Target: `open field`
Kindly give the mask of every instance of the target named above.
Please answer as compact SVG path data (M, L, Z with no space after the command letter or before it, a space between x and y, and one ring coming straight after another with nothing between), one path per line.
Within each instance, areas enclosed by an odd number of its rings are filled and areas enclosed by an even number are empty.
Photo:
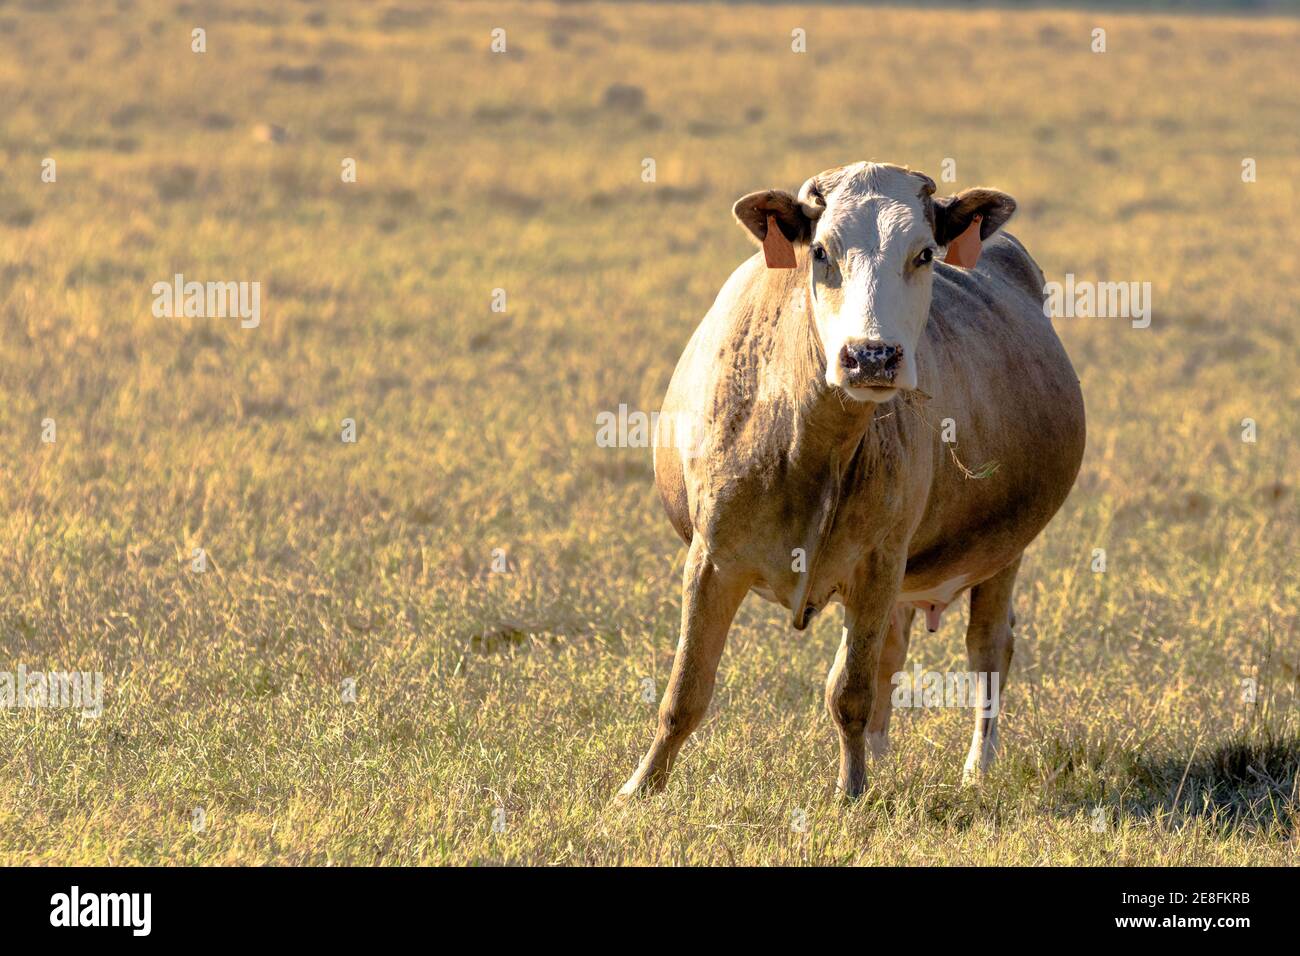
M0 863L706 863L1295 864L1300 738L1296 479L1300 246L1300 23L1294 20L1086 13L514 4L122 3L0 6L0 669L103 671L104 715L88 720L67 709L0 709ZM1089 406L1089 450L1074 494L1028 554L1019 579L1017 659L1004 698L1003 761L979 791L958 789L970 712L941 708L895 714L894 754L875 768L867 798L846 809L831 794L838 751L821 692L840 632L837 609L798 635L780 608L750 597L734 625L713 707L661 797L614 808L608 802L650 742L655 706L641 697L645 677L662 690L676 639L683 553L653 491L650 449L597 447L598 413L657 408L680 351L726 276L753 249L729 213L737 196L861 158L906 163L939 179L943 158L956 159L957 188L994 185L1020 200L1011 226L1049 276L1152 283L1151 327L1116 319L1059 319ZM186 279L261 282L261 320L154 317L152 285ZM965 670L964 606L933 636L916 629L912 658L930 670ZM1090 52L1093 27L1106 27L1108 52ZM190 52L193 27L206 28L207 53ZM790 52L793 28L806 29L808 53ZM495 27L507 30L507 53L489 52ZM1244 157L1257 160L1258 182L1242 183Z

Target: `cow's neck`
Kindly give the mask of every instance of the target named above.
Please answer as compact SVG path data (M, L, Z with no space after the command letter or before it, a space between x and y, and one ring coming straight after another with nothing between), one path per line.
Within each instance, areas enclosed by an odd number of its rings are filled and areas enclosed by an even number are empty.
M816 609L814 589L823 576L823 561L845 497L859 490L862 480L889 480L883 470L876 469L884 439L876 419L880 405L856 402L826 383L824 351L811 318L811 300L804 300L805 309L789 308L778 322L777 340L786 351L777 366L792 372L786 380L786 412L790 417L786 454L793 480L803 486L800 496L806 509L798 541L807 558L806 573L800 575L789 602L795 629L803 629Z
M776 339L787 352L778 366L793 372L788 379L790 406L793 417L790 453L792 463L820 473L834 459L845 468L856 453L872 453L879 437L873 423L879 406L874 403L854 401L837 388L827 384L824 351L813 322L811 295L805 284L800 290L803 308L784 309Z

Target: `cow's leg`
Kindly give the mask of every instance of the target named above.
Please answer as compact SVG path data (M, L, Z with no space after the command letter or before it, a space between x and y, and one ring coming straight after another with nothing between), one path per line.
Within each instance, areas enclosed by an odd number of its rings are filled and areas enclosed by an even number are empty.
M876 696L876 681L886 637L902 577L902 562L871 558L845 602L845 623L841 645L827 679L825 699L827 709L838 730L841 754L838 787L847 798L854 799L861 795L866 786L866 732Z
M915 609L908 606L896 605L892 613L876 673L875 686L875 699L867 730L867 740L873 757L882 757L889 751L889 728L892 710L893 677L905 669L911 629Z
M749 587L749 580L738 575L725 573L712 563L698 535L689 549L684 576L681 634L668 684L660 704L656 736L638 768L621 789L618 795L625 797L658 791L663 788L678 752L689 735L704 717L714 689L716 672L732 619Z
M963 773L963 784L974 784L980 775L989 769L996 757L998 746L998 713L1013 653L1013 624L1012 599L1014 585L1020 563L1020 556L995 575L972 589L970 603L970 613L966 639L970 668L975 673L979 690L973 737Z

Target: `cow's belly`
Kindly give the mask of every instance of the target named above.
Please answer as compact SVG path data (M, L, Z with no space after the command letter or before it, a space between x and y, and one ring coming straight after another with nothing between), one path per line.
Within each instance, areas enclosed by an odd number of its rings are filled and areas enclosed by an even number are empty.
M924 602L951 603L961 592L990 578L1018 557L1042 530L1059 504L1055 495L1046 494L1040 488L1020 486L1017 506L995 508L983 513L968 500L957 512L946 516L929 514L911 543L899 602Z
M1016 558L1041 530L1036 524L1019 521L1004 521L964 534L957 532L932 547L910 553L899 599L899 603L930 602L949 604L964 591L990 578Z

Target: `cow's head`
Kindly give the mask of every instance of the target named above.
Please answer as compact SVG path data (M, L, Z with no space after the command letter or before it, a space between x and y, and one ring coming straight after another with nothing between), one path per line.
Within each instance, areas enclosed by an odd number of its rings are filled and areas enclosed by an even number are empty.
M770 216L790 242L810 247L801 267L808 271L814 322L826 355L826 381L859 401L883 402L917 386L916 349L929 312L935 263L941 260L949 243L980 217L979 234L985 240L1007 221L1017 205L1010 195L978 187L944 198L934 199L935 183L925 175L896 166L863 162L826 171L806 180L798 196L774 189L753 193L738 200L732 212L761 243L766 237Z

